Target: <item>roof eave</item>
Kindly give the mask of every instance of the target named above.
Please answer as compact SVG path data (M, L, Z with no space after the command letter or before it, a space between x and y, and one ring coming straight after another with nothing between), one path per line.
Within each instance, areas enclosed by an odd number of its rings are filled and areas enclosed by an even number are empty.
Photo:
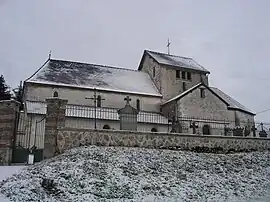
M180 68L182 68L187 70L191 70L195 72L199 72L207 74L211 74L210 73L207 69L207 71L196 69L191 68L187 67L174 65L170 65L165 63L158 63L169 67Z
M228 110L234 110L239 111L250 114L251 115L255 116L256 114L252 112L242 109L234 107L228 106Z
M168 100L168 101L165 102L160 105L162 106L171 102L176 101L177 101L183 97L199 87L200 86L202 85L207 86L203 83L198 83L198 84L189 89L178 96L176 96L173 100L173 98Z
M35 76L50 60L50 58L48 58L41 67L38 68L36 72L33 73L35 74L33 74L24 81L24 82L28 82L28 80L29 80Z
M139 64L138 70L139 72L142 68L142 67L145 57L147 51L145 49L142 56L142 57ZM148 53L148 55L149 55L149 54Z
M160 94L155 94L139 92L134 92L122 90L107 89L103 88L86 86L77 86L73 85L65 84L49 83L36 81L26 81L25 83L35 84L40 85L49 86L47 85L53 86L57 86L71 88L84 89L93 90L95 89L100 91L115 92L127 94L131 94L142 95L152 97L157 97L161 98L164 97Z

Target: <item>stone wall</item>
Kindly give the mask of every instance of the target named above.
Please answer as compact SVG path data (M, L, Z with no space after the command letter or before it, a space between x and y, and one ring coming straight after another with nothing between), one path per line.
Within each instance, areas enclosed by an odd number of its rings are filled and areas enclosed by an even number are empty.
M16 128L16 121L19 110L19 108L20 104L17 102L13 100L9 100L5 101L0 101L0 164L10 164L12 160L12 153L13 141Z
M202 117L206 119L222 120L233 121L235 120L233 111L229 111L226 104L216 96L210 91L208 89L204 88L205 93L205 97L201 98L200 87L199 87L194 90L188 94L177 101L178 116L182 116L183 117L187 116L192 117Z
M155 84L159 91L163 96L163 101L165 101L173 97L178 95L183 92L183 83L184 81L186 85L186 89L188 89L195 85L199 83L200 83L202 79L207 86L208 84L208 77L203 73L196 71L189 70L181 68L177 68L177 69L181 71L180 76L180 78L176 78L176 68L165 65L161 65L157 63L157 62L147 55L146 54L142 65L142 71L146 72L148 73ZM183 80L181 75L183 71L192 73L191 74L191 80L184 79ZM155 75L152 73L155 72ZM155 69L155 71L152 70Z
M233 151L251 151L256 150L261 151L270 149L270 139L257 138L237 137L213 136L207 136L184 134L151 133L141 132L121 131L99 130L82 130L63 128L58 131L58 145L60 153L65 151L65 150L83 145L117 146L134 147L156 148L194 150L192 149L204 148L217 149L224 152Z
M50 98L46 100L47 102L47 110L45 127L44 146L43 157L44 159L49 158L55 155L59 152L57 149L58 148L57 144L58 144L57 138L58 130L65 127L65 112L66 108L67 100L63 100L58 98Z

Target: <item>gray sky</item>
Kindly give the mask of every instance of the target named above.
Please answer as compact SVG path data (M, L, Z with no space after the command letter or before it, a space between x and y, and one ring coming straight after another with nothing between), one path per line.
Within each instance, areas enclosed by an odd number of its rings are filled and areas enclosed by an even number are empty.
M15 87L20 80L24 80L43 64L48 57L48 53L51 49L53 58L71 60L117 66L133 69L137 68L144 49L166 52L166 45L168 36L172 42L171 49L172 54L192 57L211 72L210 77L210 85L221 89L255 112L270 108L270 96L268 92L270 86L268 57L270 52L270 28L269 24L270 14L270 0L168 0L164 1L158 0L138 0L134 1L120 0L109 1L101 0L42 0L0 0L0 73L4 74L8 84ZM261 115L256 118L270 122L270 112Z

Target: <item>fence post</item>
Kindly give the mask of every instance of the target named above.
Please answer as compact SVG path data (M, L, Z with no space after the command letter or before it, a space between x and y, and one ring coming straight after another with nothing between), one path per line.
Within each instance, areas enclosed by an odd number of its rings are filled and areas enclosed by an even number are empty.
M57 141L58 129L63 128L65 125L65 117L66 105L68 101L63 99L57 98L48 98L47 100L46 98L47 105L47 109L45 126L44 147L43 155L43 159L49 158L58 154L58 148Z
M2 164L6 165L11 163L12 159L12 149L14 145L15 137L17 129L17 119L19 111L20 103L14 100L3 100L5 101L0 101L0 164Z

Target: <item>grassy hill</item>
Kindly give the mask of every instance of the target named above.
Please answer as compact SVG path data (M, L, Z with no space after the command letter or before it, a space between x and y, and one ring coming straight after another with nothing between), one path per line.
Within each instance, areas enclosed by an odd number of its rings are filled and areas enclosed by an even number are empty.
M6 196L15 201L241 201L245 201L265 194L267 190L270 190L270 152L261 152L226 154L198 153L183 151L160 150L136 148L104 147L91 146L87 147L81 147L70 150L63 154L28 167L24 169L21 173L13 176L2 182L0 186L0 191Z

